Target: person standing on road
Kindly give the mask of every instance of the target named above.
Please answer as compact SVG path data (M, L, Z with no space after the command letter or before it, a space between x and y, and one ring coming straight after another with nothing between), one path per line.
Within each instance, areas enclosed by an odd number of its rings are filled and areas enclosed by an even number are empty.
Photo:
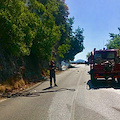
M52 77L54 80L54 86L57 86L56 81L55 71L56 67L54 62L53 59L50 63L49 67L50 73L50 87L52 87Z

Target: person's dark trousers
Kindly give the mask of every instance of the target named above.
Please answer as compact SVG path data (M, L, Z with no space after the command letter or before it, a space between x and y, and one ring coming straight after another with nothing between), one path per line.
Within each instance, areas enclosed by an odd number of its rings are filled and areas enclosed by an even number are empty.
M52 87L52 77L54 80L54 85L56 85L56 80L55 73L51 73L53 74L50 74L50 87Z

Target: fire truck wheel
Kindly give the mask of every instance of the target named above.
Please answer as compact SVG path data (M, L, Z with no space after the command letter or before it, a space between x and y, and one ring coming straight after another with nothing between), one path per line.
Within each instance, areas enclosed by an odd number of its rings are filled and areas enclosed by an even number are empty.
M115 79L116 78L112 77L112 82L115 83Z
M91 81L93 84L96 83L97 79L95 79L93 74L91 74Z

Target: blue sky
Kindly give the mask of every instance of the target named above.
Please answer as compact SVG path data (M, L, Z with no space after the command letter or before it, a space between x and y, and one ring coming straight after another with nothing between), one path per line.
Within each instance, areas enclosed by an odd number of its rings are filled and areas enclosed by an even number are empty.
M108 43L109 38L110 40L109 33L114 33L119 34L118 27L120 27L120 0L66 0L66 3L69 9L70 14L69 17L74 17L75 18L73 28L74 30L78 28L79 25L79 27L84 29L84 31L83 35L85 36L84 42L85 50L84 48L83 52L79 53L75 56L75 60L79 59L83 59L86 60L86 55L87 53L92 51L94 48L99 49L100 49L104 48L106 43Z

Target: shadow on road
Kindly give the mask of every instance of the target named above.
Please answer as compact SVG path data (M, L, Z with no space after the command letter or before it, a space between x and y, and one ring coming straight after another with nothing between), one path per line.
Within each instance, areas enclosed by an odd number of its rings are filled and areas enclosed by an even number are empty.
M75 89L61 88L53 90L55 89L52 89L53 87L52 88L50 87L43 89L43 91L39 92L34 91L36 92L20 92L22 93L18 92L20 93L7 94L3 94L2 97L12 98L21 97L37 97L41 95L39 94L48 93L58 92L67 91L73 91L74 93Z
M98 80L94 83L92 83L90 79L87 83L88 87L89 85L89 91L91 89L95 89L108 88L120 89L120 84L116 83L118 82L113 82L112 80L108 80L108 82L105 81L107 80L101 79L103 80Z
M47 90L52 89L52 87L48 87L42 90Z

